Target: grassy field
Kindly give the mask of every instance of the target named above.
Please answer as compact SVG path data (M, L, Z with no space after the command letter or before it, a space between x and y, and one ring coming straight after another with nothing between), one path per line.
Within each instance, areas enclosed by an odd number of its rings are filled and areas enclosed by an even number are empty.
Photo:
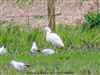
M77 27L70 26L66 26L63 24L57 26L56 32L62 39L65 45L65 47L63 48L59 48L55 47L48 43L45 39L45 32L40 28L30 28L32 27L18 25L17 23L13 21L9 22L5 21L0 21L0 46L4 45L5 44L7 45L8 53L5 57L5 55L0 55L0 75L28 75L33 74L33 73L38 75L45 74L74 74L79 75L77 74L86 75L91 74L95 75L99 75L100 73L100 52L100 30L98 29L92 29L88 31L82 31L82 27L81 26ZM51 55L33 54L30 51L32 44L33 40L34 41L36 42L39 49L50 48L55 50L56 52L57 50L57 54ZM14 59L15 60L22 61L31 65L31 67L26 70L28 71L18 71L15 69L10 65L10 61ZM15 49L18 52L16 53L15 54Z

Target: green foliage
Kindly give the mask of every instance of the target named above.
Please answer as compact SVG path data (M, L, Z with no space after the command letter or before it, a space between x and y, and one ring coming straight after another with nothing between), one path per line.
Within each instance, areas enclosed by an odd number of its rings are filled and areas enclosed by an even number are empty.
M21 5L27 2L27 0L16 0L16 3L19 5Z
M16 4L20 6L27 5L25 4L30 4L34 3L35 0L16 0Z
M13 47L16 47L18 49L21 47L25 48L23 49L31 48L32 42L35 41L37 42L40 37L44 37L43 34L44 35L41 30L41 33L40 30L36 28L30 29L32 30L28 29L27 25L26 27L19 26L16 22L11 22L13 21L9 22L4 22L0 21L0 29L1 27L0 32L0 38L1 42L0 40L0 45L6 44L10 47L7 48L13 49ZM42 38L41 39L43 42ZM41 35L39 35L40 33Z
M57 30L58 35L64 40L65 47L68 49L78 49L76 50L84 49L84 46L86 50L91 50L95 48L95 50L99 49L100 44L99 46L100 42L97 46L96 44L98 44L93 42L98 42L95 40L98 40L99 43L100 41L99 37L100 38L99 34L100 36L99 30L100 32L100 30L93 29L93 30L85 32L81 32L82 28L83 27L79 27L67 26L63 26L63 24L62 24L58 26L56 30Z
M99 68L100 61L99 63L100 54L98 53L96 53L100 51L100 30L94 29L90 31L85 32L81 32L82 27L79 27L67 26L63 24L59 24L61 25L57 26L56 33L60 36L63 41L65 45L65 47L63 48L59 48L55 47L48 43L47 42L46 40L44 31L40 28L29 28L28 26L24 26L24 27L13 21L9 22L0 20L0 46L4 45L2 44L7 44L8 50L8 54L9 55L5 56L0 55L0 74L3 75L26 75L36 73L40 74L40 73L44 74L42 73L49 74L47 73L58 74L60 73L65 74L82 74L86 75L89 73L96 75L100 74L100 66ZM32 45L33 40L34 41L36 42L39 49L50 48L55 50L56 52L57 50L57 54L52 55L48 55L36 54L31 54L30 50ZM29 63L31 66L28 70L23 72L15 70L10 64L9 66L10 61L14 59L15 60L26 62L24 63ZM17 52L15 55L14 50L17 50Z
M40 15L33 16L33 19L39 20L43 20L47 17L42 15L41 15Z
M23 27L22 25L18 25L16 22L12 21L10 22L0 21L0 46L4 45L2 44L6 44L10 47L7 48L12 49L14 49L16 46L17 51L18 49L23 50L25 50L31 48L32 43L34 40L37 44L38 42L38 46L40 47L40 49L48 47L54 48L56 47L54 47L48 43L47 42L45 38L45 34L43 30L40 29L42 28L30 28L27 26ZM57 26L57 30L56 28L57 32L56 33L61 37L64 42L65 46L65 50L68 49L79 49L79 50L84 48L85 46L86 48L87 49L99 49L100 47L100 41L99 30L95 30L95 29L91 31L89 31L82 33L81 31L82 27L65 26L62 23L61 25ZM25 49L21 49L21 47L23 48Z
M4 56L0 56L0 67L1 71L0 74L3 75L28 75L32 74L33 75L33 74L37 75L38 73L38 75L45 74L50 74L50 75L54 74L58 75L59 74L64 74L62 75L68 74L72 74L83 75L81 74L88 75L90 73L94 75L99 75L100 73L100 69L99 64L100 66L100 59L99 61L100 56L99 53L85 53L87 52L83 53L68 53L68 52L64 54L47 55L43 55L39 54L40 55L34 54L30 54L26 53L28 54L12 55ZM18 71L11 66L9 62L12 60L12 59L20 61L22 61L31 65L31 67L24 71Z
M100 13L94 12L88 12L88 13L84 15L84 21L83 26L83 30L87 30L95 28L99 28L100 30Z

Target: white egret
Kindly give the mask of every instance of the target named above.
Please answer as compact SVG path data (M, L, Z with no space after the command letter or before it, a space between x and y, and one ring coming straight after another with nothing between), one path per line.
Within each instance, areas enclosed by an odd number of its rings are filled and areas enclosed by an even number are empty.
M30 67L30 65L28 65L22 62L18 62L18 61L13 60L9 63L16 69L19 70L23 70L27 68L28 67Z
M4 54L2 55L7 54L7 50L5 45L1 47L0 50L0 54Z
M46 40L56 46L64 47L64 45L62 41L59 36L55 33L52 33L50 28L48 27L45 28L46 34Z
M33 42L31 50L32 53L35 53L38 48L37 47L35 42Z

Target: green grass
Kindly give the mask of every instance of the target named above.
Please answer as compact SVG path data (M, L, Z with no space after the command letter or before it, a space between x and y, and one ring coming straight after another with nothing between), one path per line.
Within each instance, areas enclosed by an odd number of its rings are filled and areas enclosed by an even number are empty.
M7 56L3 55L0 55L0 75L28 75L33 73L31 72L37 73L37 75L45 73L49 73L56 74L60 73L65 74L63 73L70 74L76 74L87 75L91 73L91 74L96 75L100 74L100 53L99 54L100 48L100 30L96 29L93 29L86 32L82 32L82 27L80 26L81 27L66 26L62 24L58 26L57 25L56 32L62 39L65 45L64 49L55 47L48 43L45 39L45 32L40 28L31 28L27 26L24 26L20 25L13 21L9 22L5 21L0 21L0 46L1 46L6 43L8 51L8 55ZM32 54L31 54L30 50L32 45L33 40L34 41L36 42L39 49L50 48L55 50L59 53L52 55ZM31 67L26 70L28 71L18 71L15 69L10 65L10 61L14 59L15 60L22 61L31 65ZM16 50L19 52L16 54L14 54L14 50Z
M28 75L28 73L32 73L34 71L35 74L41 74L39 73L43 74L52 73L54 74L55 72L56 74L60 73L65 74L63 73L70 74L84 74L82 75L86 74L85 75L89 73L89 72L94 75L96 75L100 74L100 61L99 57L100 59L100 54L98 53L68 53L64 54L58 54L46 56L44 55L38 55L40 54L36 55L28 54L24 55L22 54L14 56L15 55L1 56L0 55L0 60L3 60L0 63L1 75L26 75L24 74ZM28 71L22 72L24 71L20 72L16 71L16 69L12 69L14 68L8 63L13 59L25 62L26 63L28 63L32 66L26 70Z
M47 16L43 15L35 15L37 16L33 16L33 19L40 21L46 20L47 18Z
M20 6L24 6L28 4L29 6L29 4L33 4L35 0L15 0L17 5Z

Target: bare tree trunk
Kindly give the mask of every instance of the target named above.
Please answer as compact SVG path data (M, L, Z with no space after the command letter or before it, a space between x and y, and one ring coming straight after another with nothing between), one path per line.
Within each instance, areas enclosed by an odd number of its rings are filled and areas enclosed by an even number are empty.
M55 0L48 0L48 16L49 26L53 32L54 30L55 32L55 26L56 28L55 21Z

